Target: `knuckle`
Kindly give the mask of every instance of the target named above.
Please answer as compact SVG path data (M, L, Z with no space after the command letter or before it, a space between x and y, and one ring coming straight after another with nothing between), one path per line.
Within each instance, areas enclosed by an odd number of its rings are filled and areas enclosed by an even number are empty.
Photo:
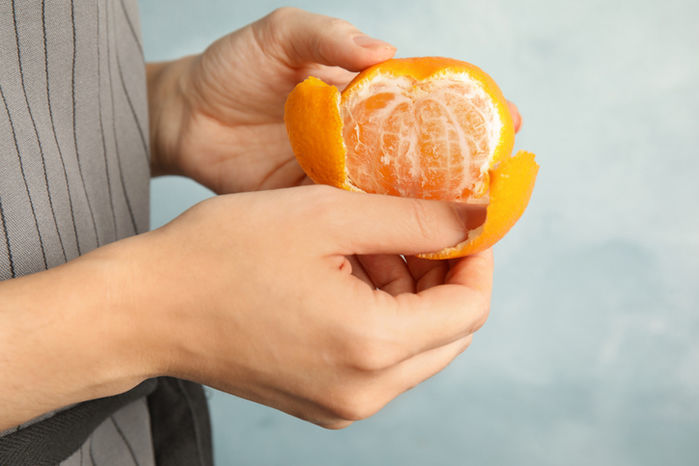
M360 387L353 389L348 389L343 387L336 390L332 395L330 403L328 403L328 410L337 418L339 423L359 421L367 418L374 414L381 407L375 402L376 398L372 392L365 387Z
M490 300L484 297L482 302L478 303L478 312L474 319L473 324L471 329L471 333L474 333L482 328L485 324L489 316L490 310Z
M285 6L274 10L262 19L254 23L252 30L255 41L262 52L267 55L278 58L284 57L288 50L290 27L294 20L294 16L298 15L300 10L296 8Z
M463 339L463 340L461 345L459 349L459 354L462 353L467 350L470 346L472 342L473 337L474 336L470 335Z
M398 359L397 350L390 344L384 342L368 341L364 341L353 345L349 353L349 364L354 368L364 372L376 372L387 369L395 364Z
M332 30L337 32L344 31L352 29L355 29L353 25L347 21L343 19L332 17L328 17L328 28Z
M353 424L354 421L344 420L332 420L334 421L329 421L317 424L321 427L330 430L341 430L346 428Z
M274 26L282 25L286 23L291 17L298 13L299 10L297 8L286 6L277 8L268 14L267 18L270 24Z
M342 349L346 365L352 369L367 373L376 373L388 369L404 359L407 351L402 341L389 321L384 318L380 317L381 313L375 312L371 309L365 309L369 312L357 314L353 320L345 323L345 332L343 336L344 345ZM371 308L371 304L366 305Z
M334 61L330 58L336 55L337 39L354 35L358 32L354 26L349 22L339 18L329 17L325 17L324 23L315 38L315 47L321 59L327 64L330 64Z

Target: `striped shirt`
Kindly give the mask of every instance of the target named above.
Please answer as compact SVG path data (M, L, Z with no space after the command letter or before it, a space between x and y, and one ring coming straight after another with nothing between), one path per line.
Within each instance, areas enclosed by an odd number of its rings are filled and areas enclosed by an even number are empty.
M0 0L0 280L10 279L54 267L111 242L146 231L149 226L149 159L147 99L137 0ZM199 385L173 379L150 380L126 394L62 408L0 433L0 464L122 465L185 464L211 464L210 437L206 401Z

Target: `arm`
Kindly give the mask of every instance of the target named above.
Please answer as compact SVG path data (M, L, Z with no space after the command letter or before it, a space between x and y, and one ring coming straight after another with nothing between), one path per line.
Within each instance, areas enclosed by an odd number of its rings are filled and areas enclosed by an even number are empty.
M487 316L493 261L489 253L446 263L396 256L434 250L457 243L464 237L464 219L446 204L347 193L324 187L305 188L219 197L201 203L161 229L109 245L52 270L0 283L0 430L67 404L120 393L155 375L169 375L195 380L328 427L341 427L373 413L398 394L438 371L466 347ZM354 40L360 33L347 22L285 8L216 42L202 55L147 67L154 173L183 173L219 192L297 185L303 178L289 147L282 121L283 101L295 83L310 73L341 86L359 69L391 56L395 49L379 41Z

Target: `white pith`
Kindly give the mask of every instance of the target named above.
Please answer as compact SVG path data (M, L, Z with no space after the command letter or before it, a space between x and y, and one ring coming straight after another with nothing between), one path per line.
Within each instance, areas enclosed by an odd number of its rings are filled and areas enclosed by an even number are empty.
M383 93L393 94L393 99L383 108L372 112L368 125L374 122L380 128L380 122L391 115L398 106L405 104L413 110L421 104L438 106L445 117L441 118L448 136L446 141L448 149L455 143L462 155L470 159L472 154L468 143L478 144L471 134L459 125L451 107L456 101L478 112L486 127L485 149L486 157L475 165L481 175L487 172L503 126L493 101L479 83L473 80L467 72L455 73L447 70L418 83L414 79L380 74L355 88L347 100L339 106L345 130L356 131L358 144L354 147L350 147L345 140L346 151L355 151L363 148L359 134L360 128L352 111L354 106L372 96ZM386 165L393 163L392 158L386 155L384 144L388 135L398 139L398 150L409 163L409 176L424 187L425 180L429 175L429 167L426 174L420 165L420 156L417 146L418 132L411 128L405 128L396 135L379 132L380 147L372 149L381 151L380 163ZM450 149L446 155L438 154L444 160L450 173L454 170L461 170L460 183L454 192L461 192L467 189L478 191L478 184L471 177L468 164L462 163L452 164ZM354 187L361 188L356 183L346 166L347 181ZM454 85L460 86L458 94L448 87ZM401 195L409 196L410 193L399 189ZM366 170L372 170L371 166L362 168ZM480 101L480 105L473 104L474 101ZM419 120L418 116L414 116L414 121ZM435 121L428 121L431 125Z

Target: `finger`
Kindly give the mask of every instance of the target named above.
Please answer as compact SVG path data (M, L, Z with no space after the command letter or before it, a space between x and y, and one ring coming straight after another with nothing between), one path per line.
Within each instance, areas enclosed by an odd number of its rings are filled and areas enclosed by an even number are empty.
M358 256L358 259L376 287L394 296L403 293L410 293L414 292L415 283L411 274L403 258L397 255L380 254L378 255L370 255Z
M402 393L412 388L437 374L446 368L451 362L468 348L471 344L473 335L469 335L451 343L419 354L387 370L383 378L393 385L395 392Z
M511 114L514 126L515 132L516 133L520 130L522 123L522 118L518 110L517 106L513 103L509 101L507 103Z
M493 266L494 261L492 248L464 258L455 260L452 264L445 278L445 282L449 284L454 284L465 285L475 289L481 290L489 296L492 290Z
M407 265L415 281L416 287L416 291L419 292L443 283L451 264L449 261L439 261L422 259L415 256L406 256ZM469 207L469 214L467 218L466 226L469 231L479 227L484 223L487 211L485 206L476 205Z
M360 385L354 391L367 400L362 415L357 418L364 418L373 415L397 396L433 376L441 371L469 346L472 340L472 334L444 346L423 352L388 368L376 370L363 371L355 384Z
M473 219L474 208L464 203L410 199L381 195L349 192L321 186L317 186L307 192L314 197L313 202L309 202L309 207L318 210L315 214L318 241L323 241L331 250L327 252L345 255L358 254L403 254L410 255L441 250L446 247L453 246L465 239L467 231Z
M397 349L393 358L397 360L407 359L422 352L443 346L473 333L479 329L486 321L489 311L492 282L492 254L488 251L461 259L447 274L445 284L429 288L416 294L402 294L390 299L384 295L375 294L379 311L373 313L380 318L374 322L382 335L397 335L395 342Z
M351 274L358 278L373 288L377 287L367 273L363 266L358 259L357 256L349 256L347 258L352 268Z
M415 290L419 292L438 285L443 284L447 273L449 269L449 265L447 261L431 260L424 259L414 256L406 256L407 265L415 282Z
M342 392L351 394L347 404L339 410L341 419L359 420L372 416L397 396L436 374L445 368L449 363L469 346L473 336L469 335L463 338L442 347L430 350L386 368L355 368L351 377L347 379L336 397L342 400Z
M276 48L283 53L283 57L288 64L296 68L312 63L318 63L331 66L338 66L353 71L359 71L371 65L391 58L395 54L396 48L385 42L366 36L350 23L336 18L315 14L294 8L285 7L276 10L256 24L262 43Z
M323 403L308 401L314 399L327 400L327 391L321 391L322 387L318 386L316 391L311 385L311 393L305 397L299 397L287 392L280 392L278 396L264 401L265 404L297 417L331 429L344 428L356 420L364 419L373 415L398 395L410 389L441 371L468 348L472 340L472 334L447 345L424 352L387 369L376 371L368 371L356 372L347 382L344 387L350 386L351 400L348 406L342 406L342 396L328 403Z
M323 191L315 194L331 204L327 211L329 215L320 221L324 223L318 230L325 241L332 241L333 252L345 255L354 254L395 254L414 255L420 253L432 252L456 245L465 239L469 230L483 223L486 211L484 206L467 204L460 202L433 201L372 194L350 192L322 187L316 187Z

